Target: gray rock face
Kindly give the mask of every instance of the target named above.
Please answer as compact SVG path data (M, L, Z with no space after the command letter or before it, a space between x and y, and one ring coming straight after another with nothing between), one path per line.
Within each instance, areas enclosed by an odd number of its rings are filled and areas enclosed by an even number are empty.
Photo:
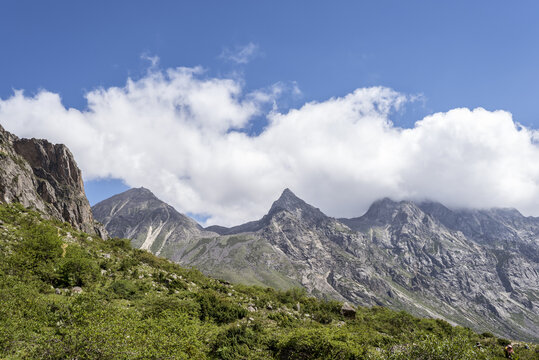
M81 173L71 153L65 145L58 145L52 144L45 140L31 139L20 139L5 130L0 126L0 201L8 203L19 202L26 207L32 207L45 214L63 221L69 222L73 227L86 232L106 237L106 231L102 225L94 221L88 201L85 195Z
M185 265L194 265L206 273L233 281L285 288L299 284L316 296L333 298L361 305L382 305L397 309L403 309L417 315L443 318L454 323L512 338L538 340L539 326L539 266L536 258L539 245L539 219L524 217L515 210L500 209L488 210L451 210L438 203L416 203L409 201L396 202L386 199L375 202L363 216L351 219L334 219L298 198L287 188L262 219L231 228L210 227L214 234L193 235L186 241L178 241L168 248L167 256ZM113 227L96 212L96 217L106 223L110 232ZM129 208L131 204L118 202L117 206ZM114 221L123 222L121 217L111 214ZM128 237L136 239L138 231L134 230ZM132 211L145 211L135 207Z
M214 236L218 234L203 229L200 225L190 218L178 212L172 207L156 198L150 190L143 188L136 188L112 197L93 206L92 211L97 220L103 223L111 236L131 239L133 246L150 251L156 254L176 259L180 258L182 250L194 239Z

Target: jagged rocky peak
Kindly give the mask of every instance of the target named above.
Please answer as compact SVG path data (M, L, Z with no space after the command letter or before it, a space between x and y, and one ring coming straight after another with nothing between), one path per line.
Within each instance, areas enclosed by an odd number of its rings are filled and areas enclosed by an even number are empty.
M268 213L260 219L229 228L227 227L213 225L205 229L207 230L215 232L221 235L229 235L241 233L254 232L259 231L269 224L269 222L279 214L285 212L303 220L310 220L316 222L327 218L320 210L308 204L293 193L290 189L286 188L278 199L274 201Z
M136 196L141 198L154 199L158 199L150 190L144 187L138 187L140 188L135 188L127 190L127 191L123 193L127 196Z
M283 210L293 211L299 208L304 207L306 203L295 195L290 189L286 188L283 191L280 197L273 203L269 212Z
M138 188L133 188L114 196L109 199L122 200L128 200L131 202L131 206L137 203L144 203L151 206L156 207L167 205L159 199L148 189L143 187Z
M383 224L387 224L399 220L422 219L425 215L422 210L412 201L407 200L399 201L394 201L388 198L384 198L373 203L362 218L374 220L378 223Z
M68 222L77 229L90 233L106 237L106 232L102 226L94 221L88 201L85 195L81 172L68 148L61 144L53 144L43 139L20 139L5 130L0 126L0 201L9 203L14 202L19 202L27 207L32 207L52 217Z
M350 227L350 229L364 231L370 227L375 226L385 226L391 224L396 226L396 225L408 223L418 223L426 219L429 223L433 220L414 202L409 200L395 201L387 197L376 201L371 205L365 214L359 217L347 219L343 218L338 220Z
M303 200L296 196L290 189L286 188L282 193L280 197L273 203L269 211L267 216L271 216L281 211L286 211L300 215L304 216L308 215L312 217L319 218L324 218L326 217L319 209L312 206L307 203Z
M167 218L171 216L175 218L182 214L177 213L172 207L159 199L147 188L142 187L138 188L133 188L102 201L92 207L92 210L95 217L106 225L113 216L121 216L125 217L132 216L139 217L141 212L147 215L151 213L154 217L157 215Z
M149 250L159 254L172 244L182 243L184 245L190 239L201 236L210 236L214 234L203 230L201 226L194 220L178 212L171 206L159 199L147 188L133 188L102 201L92 207L95 218L102 222L112 236L130 238L134 246Z
M132 220L136 219L140 219L141 214L148 216L150 213L153 218L161 217L164 222L169 218L181 219L195 223L194 221L177 212L174 208L158 198L147 188L141 187L139 188L133 188L102 201L92 207L94 217L107 226L112 218L117 216L121 216ZM111 235L116 236L126 236L112 232Z
M438 219L444 219L448 222L452 222L456 221L457 214L452 210L448 208L442 204L438 202L428 200L419 203L418 205L422 211Z
M390 220L399 206L399 203L392 200L386 197L380 200L375 201L368 209L364 216L372 218L383 219Z

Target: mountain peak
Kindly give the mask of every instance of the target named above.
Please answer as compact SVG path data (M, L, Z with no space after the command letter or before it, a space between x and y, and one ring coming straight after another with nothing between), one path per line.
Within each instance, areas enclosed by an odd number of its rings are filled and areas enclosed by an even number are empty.
M271 217L278 212L285 211L299 215L304 219L310 219L316 221L322 220L327 218L319 209L314 207L298 197L289 189L287 187L282 193L280 197L273 203L267 215Z
M140 188L132 188L127 190L122 193L115 195L116 196L123 198L143 198L147 200L152 199L158 200L159 202L163 202L157 198L149 189L142 187L138 187Z
M281 210L293 211L299 208L302 208L306 206L310 206L301 199L294 194L290 189L287 188L283 190L281 195L272 205L270 212L271 213Z

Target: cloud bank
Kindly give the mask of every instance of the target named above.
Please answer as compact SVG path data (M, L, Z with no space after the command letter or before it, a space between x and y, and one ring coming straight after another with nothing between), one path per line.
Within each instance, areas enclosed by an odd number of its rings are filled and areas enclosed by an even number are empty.
M374 200L386 196L395 199L432 199L453 207L515 207L529 215L539 216L539 131L525 128L515 123L508 112L461 108L428 116L416 122L412 129L397 128L390 120L391 114L409 100L407 96L385 87L361 88L345 96L332 98L322 102L311 102L285 113L263 110L279 99L281 92L275 86L267 91L245 92L240 82L232 79L206 77L200 68L178 68L164 71L153 70L139 80L128 80L126 86L95 90L86 94L88 108L82 111L64 106L58 94L42 91L34 96L26 96L20 90L0 102L0 122L5 128L21 137L37 137L68 145L87 179L110 177L121 178L132 187L145 186L180 211L208 215L207 224L233 225L260 218L286 186L330 216L349 217L361 215ZM269 124L260 134L252 136L243 131L254 118L266 115Z

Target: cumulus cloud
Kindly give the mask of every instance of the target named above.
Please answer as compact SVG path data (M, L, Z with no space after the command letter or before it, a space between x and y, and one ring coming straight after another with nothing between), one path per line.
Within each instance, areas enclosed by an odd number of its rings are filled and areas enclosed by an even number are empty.
M251 42L243 46L237 46L233 48L225 48L222 52L219 57L226 60L234 62L238 64L246 64L256 57L260 55L260 49L258 45Z
M0 124L19 136L44 138L68 145L76 157L86 179L105 177L121 178L132 187L145 186L180 211L208 215L207 224L233 225L261 217L286 186L330 216L360 216L374 200L386 196L396 199L436 200L452 207L515 207L530 215L539 215L539 132L516 124L508 112L464 108L433 114L417 121L413 128L401 129L390 122L391 115L411 98L385 87L360 88L349 94L319 102L310 102L289 111L265 110L281 96L283 87L278 84L265 90L246 93L239 80L207 77L201 68L179 68L162 71L155 70L138 80L129 79L125 86L94 90L87 94L88 108L83 111L64 106L59 95L44 90L30 97L19 91L9 98L0 101ZM266 115L268 124L260 134L250 136L244 131L254 119Z

